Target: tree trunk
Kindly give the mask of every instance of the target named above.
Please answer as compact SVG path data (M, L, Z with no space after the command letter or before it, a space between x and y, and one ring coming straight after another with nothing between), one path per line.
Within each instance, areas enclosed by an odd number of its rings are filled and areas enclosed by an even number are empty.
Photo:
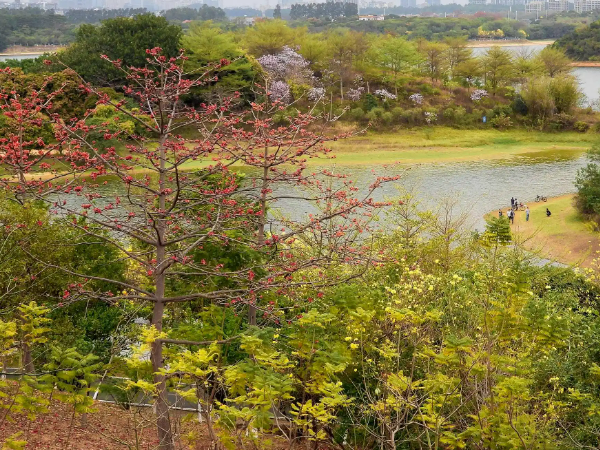
M29 374L34 372L34 366L30 347L27 342L23 342L21 346L22 350L22 366L23 372Z
M166 180L166 152L163 139L161 139L160 148L159 194L158 198L161 214L157 220L156 227L157 231L156 254L155 293L155 302L153 311L152 324L158 332L162 332L162 321L164 313L165 283L166 276L164 267L166 251L164 244L165 240L165 227L166 195L164 191ZM169 409L165 377L158 372L164 367L162 352L162 341L154 341L151 348L151 359L153 371L153 378L157 391L155 396L154 407L156 417L159 442L159 450L174 450L175 446L170 422Z
M163 367L162 352L162 342L156 341L152 343L151 352L151 357L153 373L153 381L156 385L157 392L154 401L154 410L156 415L157 429L159 441L159 450L175 450L169 415L169 406L167 400L167 393L165 377L157 372ZM158 331L162 331L162 318L164 310L164 303L157 301L154 307L152 324L156 327Z
M259 221L257 233L258 233L257 239L258 247L261 248L265 245L265 231L267 208L267 190L269 187L269 167L268 160L269 152L268 145L265 143L263 158L264 156L262 180L259 204L260 204L261 213ZM257 324L257 311L256 304L251 304L250 302L248 312L248 323L252 326Z

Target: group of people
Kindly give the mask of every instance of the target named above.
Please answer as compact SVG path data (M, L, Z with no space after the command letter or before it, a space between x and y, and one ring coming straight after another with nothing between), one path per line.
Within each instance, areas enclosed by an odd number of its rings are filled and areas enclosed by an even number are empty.
M522 204L524 203L519 203L517 199L513 197L511 200L511 207L506 213L507 217L512 225L515 218L515 214L519 209L523 210L524 207L526 221L529 221L530 215L530 210L528 206ZM549 208L546 208L546 216L550 218L551 214ZM500 208L498 212L500 218L503 217L503 212Z

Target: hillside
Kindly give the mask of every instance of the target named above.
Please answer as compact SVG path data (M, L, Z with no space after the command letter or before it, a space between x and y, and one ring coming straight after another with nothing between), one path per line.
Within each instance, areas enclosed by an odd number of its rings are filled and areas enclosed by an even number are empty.
M600 21L596 21L590 25L575 31L559 39L553 46L563 49L569 57L579 61L600 61Z

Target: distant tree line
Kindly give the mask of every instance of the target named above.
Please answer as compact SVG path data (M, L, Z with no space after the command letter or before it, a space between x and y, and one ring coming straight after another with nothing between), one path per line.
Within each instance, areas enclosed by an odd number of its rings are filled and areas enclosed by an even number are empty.
M447 38L464 37L471 39L478 38L482 32L494 32L494 36L500 36L508 38L521 38L527 35L527 25L522 22L503 18L499 19L492 16L456 18L430 17L403 17L391 15L387 15L384 21L364 21L341 19L334 22L324 20L320 23L311 23L309 28L312 32L340 28L348 28L354 31L365 33L390 34L405 36L410 40L423 39L441 41Z
M176 22L181 22L187 20L197 20L201 21L212 20L219 21L226 20L227 16L224 10L218 7L209 6L204 4L197 8L191 7L175 8L163 11L161 14L169 21Z
M131 17L139 14L143 14L147 12L146 8L124 8L122 9L106 9L94 10L90 9L86 10L69 10L65 12L65 16L69 22L74 24L91 23L98 23L103 20L119 17Z
M4 50L11 45L37 45L64 44L72 41L74 37L73 28L64 16L57 15L52 11L46 11L36 8L25 8L23 9L0 9L0 51Z
M350 17L358 15L358 9L357 4L353 3L335 2L327 2L325 3L293 4L291 7L290 16L291 20L314 18L318 19L340 17Z

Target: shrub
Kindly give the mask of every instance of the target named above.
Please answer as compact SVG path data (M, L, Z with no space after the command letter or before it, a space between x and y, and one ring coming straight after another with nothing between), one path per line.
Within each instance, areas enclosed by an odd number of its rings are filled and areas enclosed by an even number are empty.
M564 113L560 113L554 115L550 121L549 125L552 130L562 130L569 129L573 127L575 122L575 118L568 114Z
M431 85L427 84L420 84L418 88L423 95L433 95L434 93L434 89Z
M577 106L581 97L577 82L572 76L565 76L564 77L554 78L550 81L549 90L554 102L557 112L562 113L568 113Z
M513 125L511 120L510 117L502 113L501 114L491 119L490 122L493 127L501 130L509 128Z
M453 107L449 107L445 109L444 110L442 114L442 115L445 120L451 123L454 123L456 115L456 111Z
M358 121L364 121L366 117L364 112L362 108L358 107L350 110L348 116L351 120Z
M487 90L483 89L479 89L475 90L471 93L470 98L473 101L479 101L483 99L484 97L488 97L488 93Z
M594 132L599 133L600 133L600 122L596 122L593 126L593 128Z
M374 95L382 99L383 100L396 100L397 96L391 93L385 89L379 89L374 92Z
M407 110L403 113L403 117L404 121L410 125L418 125L423 123L424 119L423 108L415 108L413 109Z
M381 107L375 107L377 108L373 108L370 112L372 114L376 117L380 119L385 112L385 110Z
M376 97L369 93L368 92L365 96L364 103L364 110L369 111L378 106L378 102L376 98Z
M527 115L528 111L528 107L523 98L519 93L518 95L516 95L511 103L511 109L512 109L514 113L522 115Z
M401 120L402 117L404 112L404 109L400 107L394 107L391 111L391 113L395 121Z
M492 112L491 117L492 118L500 116L509 116L512 112L512 108L508 105L497 105L493 108Z
M369 111L366 116L369 121L375 123L379 122L385 111L384 109L380 107L376 107Z
M554 99L550 92L550 86L551 80L547 77L535 77L530 79L521 92L521 96L528 109L528 113L532 120L539 123L543 126L555 111L555 104Z
M381 122L386 125L390 125L393 121L394 119L393 114L389 112L386 112L381 115Z
M579 131L577 132L585 133L590 127L591 126L587 123L583 121L576 121L573 126L574 130Z
M413 104L417 105L421 105L423 102L423 95L419 94L420 93L411 94L409 98Z

